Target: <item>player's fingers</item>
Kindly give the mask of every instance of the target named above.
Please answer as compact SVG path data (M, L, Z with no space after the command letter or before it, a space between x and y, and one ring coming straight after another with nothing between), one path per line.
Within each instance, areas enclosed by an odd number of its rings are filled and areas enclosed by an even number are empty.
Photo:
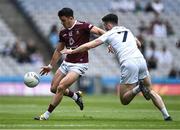
M63 54L63 50L61 50L60 53Z
M43 72L42 71L41 76L45 74L45 72Z
M65 49L64 51L63 49L63 54L70 54L70 49Z
M66 54L68 49L64 49L60 52L63 54Z
M114 55L114 50L113 52L112 48L109 48L109 53L113 53Z
M38 73L41 74L42 74L43 71L42 70Z
M44 69L46 70L42 71L42 75L46 74L44 75L46 75L51 71L48 69Z
M108 49L108 53L110 53L111 52L109 48Z
M44 72L44 68L43 67L40 71L40 75L41 74Z
M108 53L112 53L113 52L109 49L108 48Z
M47 68L46 67L46 66L42 66L41 69Z
M42 70L40 73L41 77L43 74Z
M46 72L44 69L40 72L41 76L45 74Z
M108 53L112 52L111 51L110 44L108 47Z
M62 49L61 54L65 54L65 51L63 50Z

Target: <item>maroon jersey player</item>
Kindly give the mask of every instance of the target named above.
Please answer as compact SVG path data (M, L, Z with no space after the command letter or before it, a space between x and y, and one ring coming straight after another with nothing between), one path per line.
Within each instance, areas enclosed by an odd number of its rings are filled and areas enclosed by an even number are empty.
M60 32L59 36L60 38L60 42L66 43L65 44L66 48L70 48L72 49L76 48L85 43L89 41L90 33L90 31L94 26L90 24L85 22L81 22L76 20L74 24L70 29L66 29L66 28L61 31ZM67 56L65 60L65 61L73 63L88 63L88 52L82 52L84 53L80 53L71 55L67 55Z
M80 75L82 75L87 71L88 67L88 52L82 52L84 53L73 54L67 55L65 59L57 70L53 78L51 85L51 92L55 94L52 99L51 103L49 105L48 109L43 114L39 116L34 118L34 119L39 120L47 120L52 112L58 105L61 101L64 95L72 98L80 108L82 111L84 106L83 105L81 92L79 91L75 93L69 90L68 88L78 79ZM62 24L65 28L61 30L59 34L59 43L55 50L50 62L51 63L47 66L43 66L41 71L40 73L41 75L48 74L52 69L60 58L61 56L61 51L65 48L69 48L73 49L89 41L90 35L90 33L95 33L93 34L101 35L105 33L103 30L97 27L85 22L81 22L74 19L73 14L73 10L69 8L62 8L58 13L58 15Z

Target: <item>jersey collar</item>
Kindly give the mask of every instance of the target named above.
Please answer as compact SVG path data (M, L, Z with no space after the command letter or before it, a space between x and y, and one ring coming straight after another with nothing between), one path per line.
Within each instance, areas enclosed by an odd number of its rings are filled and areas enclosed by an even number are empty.
M71 25L73 26L67 29L70 30L76 25L77 21L76 19L74 23L75 24Z

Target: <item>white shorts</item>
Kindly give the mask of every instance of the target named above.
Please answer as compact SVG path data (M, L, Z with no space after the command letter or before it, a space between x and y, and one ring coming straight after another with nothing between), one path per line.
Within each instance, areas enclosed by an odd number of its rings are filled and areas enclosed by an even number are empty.
M80 75L84 75L85 73L88 69L88 63L71 63L64 61L63 61L59 68L62 73L66 75L69 71L73 71L79 74Z
M120 67L121 74L120 81L121 84L132 84L137 82L142 79L143 79L148 76L149 76L149 73L146 62L144 58L133 58L135 59L130 59L123 61Z

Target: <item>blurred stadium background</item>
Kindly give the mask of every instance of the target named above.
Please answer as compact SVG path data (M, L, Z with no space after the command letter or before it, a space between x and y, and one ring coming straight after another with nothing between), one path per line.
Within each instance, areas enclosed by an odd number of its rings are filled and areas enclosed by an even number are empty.
M44 2L44 0L0 0L0 70L0 95L50 95L49 86L53 73L46 77L42 77L41 82L35 89L29 89L23 85L23 76L26 72L31 71L39 72L41 66L49 63L51 57L55 47L58 42L58 32L62 26L57 16L58 10L64 7L68 7L72 8L76 19L89 22L97 26L102 27L101 22L101 17L110 12L116 13L119 17L119 23L131 29L134 34L138 37L140 41L144 44L141 50L147 61L154 85L153 86L155 90L162 94L169 95L180 95L180 48L176 44L180 39L180 24L179 20L180 12L180 0L154 0L95 0L79 0L74 3L74 0L52 0ZM117 61L113 54L108 54L106 44L99 47L90 51L90 59L89 70L84 78L83 76L74 86L73 89L80 89L89 94L95 94L115 92L119 82L119 66ZM93 39L96 36L92 36Z
M179 123L180 118L179 116L180 74L180 24L179 20L180 16L180 0L0 0L0 91L0 128L60 128L106 128L159 128L163 129L174 128L180 128ZM50 98L45 96L51 95L49 90L53 72L47 76L41 77L41 83L35 88L28 88L23 83L23 77L26 72L33 71L39 73L41 65L47 65L58 42L58 32L62 26L57 16L57 11L64 7L69 7L73 9L75 18L82 21L86 21L102 28L101 17L110 12L115 13L119 16L119 24L131 29L133 32L143 44L141 51L146 58L152 79L154 90L164 96L165 101L170 109L170 113L175 120L170 124L166 124L161 121L158 111L154 110L153 106L149 104L141 97L137 97L135 101L125 109L123 106L119 106L118 98L114 98L118 91L119 75L119 66L117 61L113 54L108 53L106 45L103 45L89 51L89 69L85 77L81 77L79 81L70 88L77 90L82 90L85 94L94 95L89 98L85 96L86 107L85 111L80 112L72 102L67 99L63 100L61 110L55 110L59 114L54 115L54 119L47 122L33 122L32 117L46 108ZM110 96L101 96L104 94L110 94ZM137 114L140 110L144 114ZM92 35L92 39L96 37Z

